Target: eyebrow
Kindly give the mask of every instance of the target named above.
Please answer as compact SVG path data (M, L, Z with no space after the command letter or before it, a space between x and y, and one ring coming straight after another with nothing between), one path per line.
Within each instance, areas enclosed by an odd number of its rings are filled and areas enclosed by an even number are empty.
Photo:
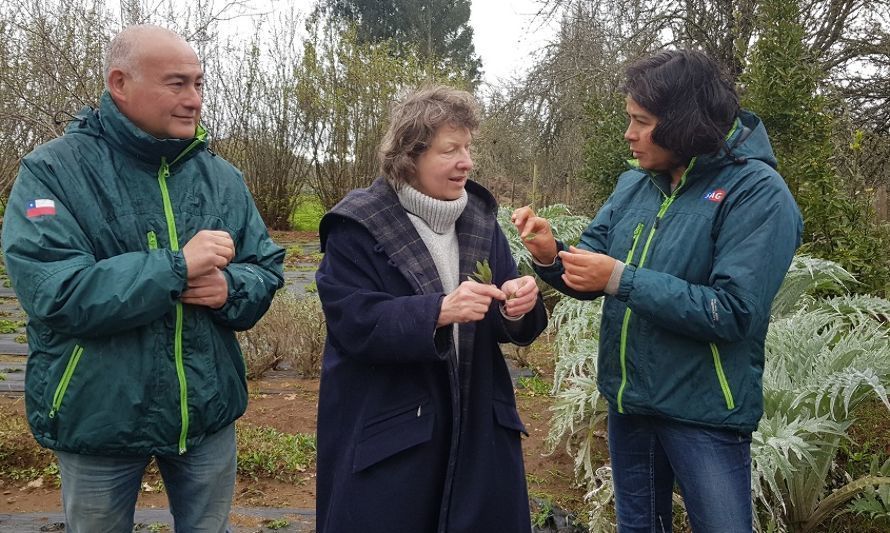
M196 76L192 76L187 74L179 73L173 73L167 75L163 78L165 82L166 81L178 80L187 81L192 79L199 80L203 80L205 74L201 73Z

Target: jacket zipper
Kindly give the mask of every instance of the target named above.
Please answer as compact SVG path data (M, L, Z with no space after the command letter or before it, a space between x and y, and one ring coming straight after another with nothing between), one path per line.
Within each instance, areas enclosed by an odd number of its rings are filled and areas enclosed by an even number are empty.
M724 372L719 352L715 343L711 342L710 346L713 358L717 376L719 382L723 393L726 404L728 410L732 410L735 406L733 396Z
M620 354L621 382L618 393L618 406L619 412L623 413L622 398L623 392L626 386L627 381L626 360L626 346L627 328L630 317L630 309L627 308L623 320L620 341ZM636 227L633 234L632 245L629 251L626 261L627 264L631 264L639 238L645 226L644 222L639 222Z
M82 347L76 344L69 359L62 377L54 393L51 409L48 415L49 419L53 419L60 408L66 391L83 351Z
M643 268L652 241L660 221L674 201L684 185L688 174L694 166L697 158L693 158L686 170L681 177L680 181L676 189L668 196L662 192L665 197L657 213L644 245L640 260L636 268ZM617 396L617 400L618 412L623 414L623 394L627 384L626 361L626 342L628 333L630 317L632 313L628 306L625 313L622 325L620 340L620 356L622 375L622 379ZM636 235L632 246L631 253L633 252L636 245L638 235Z
M174 343L174 353L176 370L180 389L180 399L181 431L179 441L179 455L184 454L186 450L186 443L189 421L187 383L183 361L182 344L183 310L182 303L177 301ZM162 158L160 168L158 172L158 180L163 201L165 214L168 230L168 234L171 251L175 252L179 251L178 237L173 212L166 181L170 174L166 158Z

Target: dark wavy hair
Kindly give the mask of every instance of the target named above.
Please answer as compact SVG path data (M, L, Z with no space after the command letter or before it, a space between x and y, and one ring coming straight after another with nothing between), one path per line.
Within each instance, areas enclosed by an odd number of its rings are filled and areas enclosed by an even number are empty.
M416 176L416 159L428 149L439 128L447 124L459 128L466 128L474 135L479 127L479 114L477 102L470 93L442 85L435 85L418 88L392 107L389 126L378 148L378 157L380 164L380 171L397 190L403 185L412 183Z
M635 102L659 119L652 135L652 142L670 151L683 163L688 163L694 156L717 153L724 145L724 140L739 112L739 99L733 84L723 74L718 64L706 55L696 50L669 50L635 62L626 69L626 80L622 88Z

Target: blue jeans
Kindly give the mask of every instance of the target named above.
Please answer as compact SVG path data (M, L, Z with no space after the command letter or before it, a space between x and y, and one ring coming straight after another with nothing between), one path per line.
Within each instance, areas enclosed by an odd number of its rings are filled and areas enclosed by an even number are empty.
M133 532L135 507L144 471L150 460L151 456L93 456L56 451L62 480L62 499L66 522L66 533L129 533ZM221 533L227 531L227 522L232 500L236 471L235 428L233 424L207 437L203 442L183 455L155 456L167 493L176 532L204 532Z
M671 532L671 499L675 478L680 489L694 533L752 533L752 512L750 435L728 430L710 429L646 415L623 415L610 408L608 418L608 436L619 533L654 533Z

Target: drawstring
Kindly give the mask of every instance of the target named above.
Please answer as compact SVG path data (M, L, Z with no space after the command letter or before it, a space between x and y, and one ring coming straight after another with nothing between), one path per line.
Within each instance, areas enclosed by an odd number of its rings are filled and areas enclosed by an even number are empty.
M73 115L66 111L61 110L56 112L53 116L53 121L55 125L62 125L62 124L74 121L79 121L79 126L83 127L87 124L88 117L83 115ZM67 117L69 118L62 118Z

